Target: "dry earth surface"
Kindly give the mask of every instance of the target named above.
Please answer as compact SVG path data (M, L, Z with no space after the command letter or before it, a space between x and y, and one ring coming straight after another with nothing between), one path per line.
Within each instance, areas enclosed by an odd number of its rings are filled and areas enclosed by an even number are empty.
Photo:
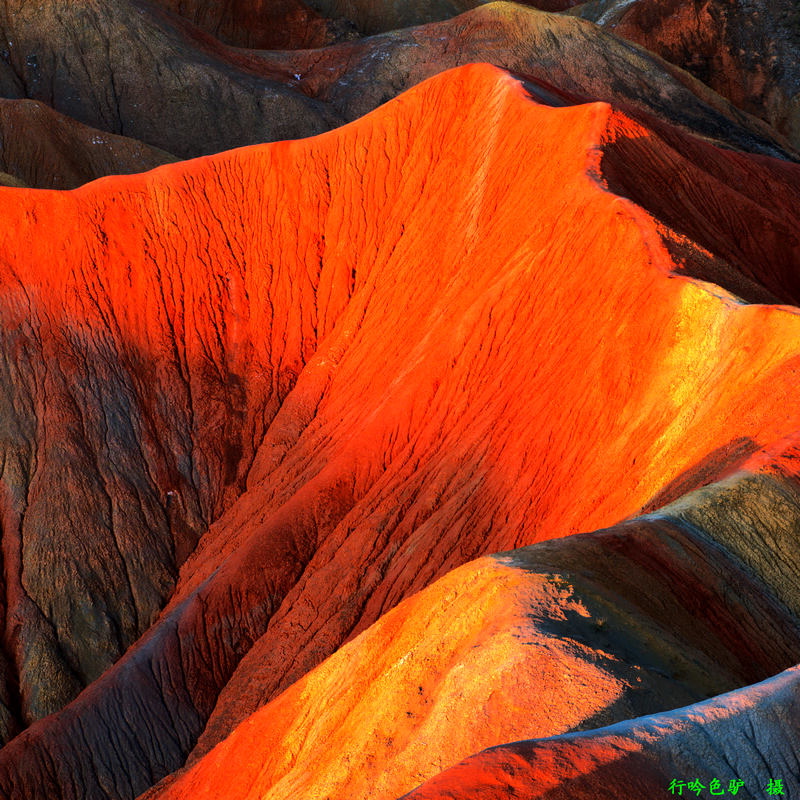
M0 34L0 796L9 800L531 798L660 797L673 779L744 779L743 797L759 797L771 777L798 793L797 665L800 661L800 400L800 168L797 150L797 39L791 3L616 1L515 3L204 0L1 0Z

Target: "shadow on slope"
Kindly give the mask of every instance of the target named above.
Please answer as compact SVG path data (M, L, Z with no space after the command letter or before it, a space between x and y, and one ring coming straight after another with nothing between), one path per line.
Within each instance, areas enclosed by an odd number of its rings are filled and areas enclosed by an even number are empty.
M38 413L43 389L10 379L29 425L59 431L58 413L99 390L78 380L87 363L98 376L129 367L115 353L121 339L138 345L136 386L155 415L190 485L203 464L204 520L216 520L184 565L170 603L147 634L64 710L35 724L0 751L0 786L9 798L132 797L181 765L202 734L196 757L408 596L479 554L609 525L634 513L684 469L734 438L768 444L800 428L795 375L800 339L800 319L781 310L740 306L667 274L674 267L651 216L599 187L593 177L604 139L621 118L602 103L557 109L535 105L515 79L487 65L473 65L433 79L353 125L313 139L236 151L131 177L103 179L72 193L13 192L0 233L5 351L31 361L29 372L60 400ZM72 476L55 457L39 473L38 514L47 520L49 475L59 488ZM29 471L20 468L6 477L12 497L25 510ZM231 373L240 378L242 419L224 407ZM37 567L59 569L43 535L33 541ZM241 431L242 456L219 445L227 423ZM3 525L5 552L19 552L14 525ZM96 410L90 420L100 442L111 423ZM164 382L176 396L161 405L151 388ZM83 436L83 418L76 414L69 431ZM102 528L104 504L89 518ZM82 548L98 546L75 532Z
M183 800L317 797L387 800L429 775L432 781L411 797L531 797L602 796L597 783L614 769L613 790L653 788L652 780L688 777L754 780L784 775L787 767L781 755L761 749L766 763L756 768L746 756L729 757L740 739L748 736L746 703L715 698L711 714L698 707L619 725L607 732L589 729L698 701L763 679L796 662L800 653L800 603L786 596L784 580L795 572L799 549L795 540L790 550L775 545L777 533L796 524L770 513L774 479L765 474L758 484L751 475L739 475L742 491L737 498L716 504L730 520L749 509L762 510L763 527L756 534L774 571L759 574L713 538L726 526L705 515L705 493L722 489L719 484L686 497L677 509L627 522L606 530L557 539L479 560L454 570L391 611L235 729L218 746L147 794L147 800ZM432 778L479 744L547 735L553 739L498 748ZM533 751L538 760L504 771L492 758L510 752L514 758ZM656 750L674 755L674 764L637 756L656 742ZM783 719L794 713L783 696L774 710ZM707 739L724 753L709 756ZM691 526L685 522L688 508L696 512ZM776 725L765 737L783 735ZM800 504L800 485L793 497Z
M723 150L698 139L684 135L652 118L647 129L636 130L622 129L605 141L600 171L610 190L634 201L673 230L713 254L711 261L683 256L677 273L716 283L749 302L777 302L800 305L800 165ZM679 240L672 245L676 255L683 249Z
M706 789L714 778L721 781L724 790L732 779L745 782L737 796L753 800L764 796L771 779L781 779L786 796L793 797L800 789L797 753L800 749L800 734L797 723L800 713L800 667L795 667L761 683L683 709L624 722L594 731L504 745L479 753L403 796L403 800L454 800L478 797L489 800L590 800L611 795L618 797L660 796L668 792L671 780L686 781L698 779Z
M795 0L698 0L692 3L672 0L594 0L578 7L573 12L592 20L619 36L639 44L691 73L742 109L764 119L792 142L795 147L800 146L800 71L797 55L800 45L800 10Z

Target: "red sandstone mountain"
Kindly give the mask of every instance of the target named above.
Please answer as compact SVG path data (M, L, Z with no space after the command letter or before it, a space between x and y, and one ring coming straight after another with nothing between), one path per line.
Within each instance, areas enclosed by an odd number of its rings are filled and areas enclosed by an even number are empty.
M687 73L580 20L567 16L547 14L510 3L495 2L450 20L309 52L252 53L246 63L249 68L282 80L331 105L345 120L361 116L405 89L445 69L477 61L487 61L529 79L543 102L558 104L599 100L612 103L630 114L656 117L708 138L719 139L728 146L786 157L792 149L772 128L739 111Z
M484 65L442 74L349 127L310 140L246 149L128 177L106 178L69 194L11 191L0 238L6 434L4 524L7 605L6 730L30 726L0 751L0 786L7 797L133 797L184 763L217 763L216 744L235 749L249 714L277 714L283 725L328 706L334 720L367 702L350 726L319 727L313 737L334 753L375 744L369 702L410 714L396 730L411 749L394 758L389 734L365 753L392 797L476 750L514 738L563 732L671 708L766 677L797 661L796 607L776 593L787 572L765 534L758 539L770 572L758 572L730 540L709 541L679 527L642 525L560 543L560 548L447 574L477 556L606 526L727 473L800 427L794 389L800 322L790 308L744 305L722 290L680 274L773 294L777 266L798 255L777 236L769 261L753 263L721 215L794 219L797 166L714 150L672 129L655 133L601 103L556 109L535 104L516 79ZM462 731L470 704L487 702L481 687L432 739L416 718L437 701L437 683L414 696L415 663L402 684L411 694L361 699L358 687L378 680L395 628L403 620L433 678L473 641L488 642L479 674L518 633L554 647L522 649L514 656L561 701L557 714L531 704L508 716L514 687L499 683L498 716ZM609 190L647 169L654 188L673 171L677 153L696 169L665 214L692 214L696 231L718 230L715 253ZM496 615L485 591L509 577L508 602L538 605L542 623ZM297 758L289 736L268 725L276 744L251 759L256 771ZM441 592L464 617L464 639L436 636ZM606 686L595 699L545 678L561 662L576 681ZM363 771L351 757L330 765L346 797ZM582 589L576 576L596 562L593 551L619 554ZM586 633L587 619L603 617L621 651ZM630 605L645 584L669 610L647 611ZM342 673L355 676L334 707L324 684ZM756 169L771 190L730 191ZM686 580L720 586L687 605ZM696 626L705 613L719 628L714 642ZM543 570L567 576L542 583L524 576ZM372 676L359 683L352 658L362 659ZM640 574L624 563L641 549ZM663 590L649 560L664 563ZM648 692L636 692L636 663ZM217 775L232 793L227 765ZM275 765L264 780L285 780Z
M751 460L738 475L692 494L652 516L633 520L604 531L558 539L475 561L452 572L403 603L237 727L231 735L178 778L147 794L146 798L264 798L305 797L394 798L421 781L430 780L410 797L600 797L607 785L620 796L663 793L676 774L713 775L766 786L765 760L787 775L787 791L797 790L796 774L768 750L797 746L795 670L765 685L674 713L667 713L597 731L591 729L652 713L656 697L675 707L776 672L797 659L800 586L796 578L797 550L793 540L800 510L794 452L788 466L771 458ZM555 736L552 740L526 742L483 753L449 769L459 759L500 742ZM758 742L749 742L750 726L758 721ZM783 517L789 502L794 516Z
M3 187L0 233L0 796L4 798L312 798L577 797L656 795L680 777L743 778L754 795L769 776L797 786L796 674L800 642L798 402L800 171L786 118L759 100L753 63L790 62L791 36L752 60L732 55L727 75L743 75L743 94L707 76L691 59L665 45L663 30L693 31L680 5L669 18L646 0L573 9L601 24L506 3L231 2L7 0L0 16L0 185L62 188L104 177L69 193ZM739 6L703 5L701 38L744 43ZM128 175L175 159L286 138ZM774 9L753 28L773 31ZM672 64L614 34L651 46ZM574 4L535 4L553 12Z

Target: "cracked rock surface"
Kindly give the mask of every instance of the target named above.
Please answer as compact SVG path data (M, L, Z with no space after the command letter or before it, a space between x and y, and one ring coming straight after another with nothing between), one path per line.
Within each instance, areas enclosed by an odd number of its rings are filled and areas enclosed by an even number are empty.
M395 800L402 798L658 797L676 777L746 781L739 796L760 797L770 777L798 790L796 704L800 635L800 400L800 157L792 121L795 45L786 3L541 0L536 8L507 2L312 0L0 0L0 796L5 800Z
M704 271L764 293L776 275L765 266L742 267L705 249L614 191L604 171L670 168L675 151L706 169L702 192L739 208L790 208L797 165L770 159L772 193L729 194L725 186L760 160L656 132L602 103L556 108L535 102L520 81L488 65L475 65L440 75L346 128L309 140L265 145L97 182L67 193L13 191L0 238L4 368L3 551L5 574L5 724L8 736L27 728L0 751L0 786L7 797L134 797L187 762L201 764L254 713L303 690L296 682L358 634L382 641L371 629L396 605L477 556L603 527L730 473L767 446L794 434L800 417L794 391L800 319L789 307L743 304L719 287L709 290ZM700 607L719 616L718 644L697 635L691 608L615 622L630 640L607 651L606 693L588 704L565 691L561 723L534 709L544 735L662 710L766 677L795 660L793 597L780 592L766 532L737 547L720 538L726 556L717 562L690 530L646 524L599 538L633 537L631 547L692 578L676 547L707 563L719 588ZM527 601L550 608L525 636L552 642L552 623L579 603L557 589L595 559L566 540L549 579ZM612 665L648 649L658 627L669 624L678 643L652 658L641 693L630 669ZM451 759L521 732L489 725L448 752ZM405 792L431 768L401 759L384 796ZM624 608L578 581L579 602ZM527 555L502 563L527 585ZM594 656L564 653L584 679ZM709 203L698 230L717 226L717 207ZM465 609L477 636L491 622ZM674 653L691 642L697 653L686 663ZM742 585L738 608L722 587ZM759 657L740 660L739 639ZM758 626L767 615L786 636ZM587 641L579 619L570 639Z

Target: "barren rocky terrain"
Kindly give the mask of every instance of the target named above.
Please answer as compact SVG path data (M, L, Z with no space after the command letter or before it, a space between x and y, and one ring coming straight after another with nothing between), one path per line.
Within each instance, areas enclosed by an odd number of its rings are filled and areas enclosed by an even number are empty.
M673 782L741 781L738 797L760 798L777 779L788 797L800 794L797 666L800 662L800 172L797 69L800 18L793 3L656 0L518 3L206 0L1 0L0 25L0 798L11 800L344 800L668 797Z

